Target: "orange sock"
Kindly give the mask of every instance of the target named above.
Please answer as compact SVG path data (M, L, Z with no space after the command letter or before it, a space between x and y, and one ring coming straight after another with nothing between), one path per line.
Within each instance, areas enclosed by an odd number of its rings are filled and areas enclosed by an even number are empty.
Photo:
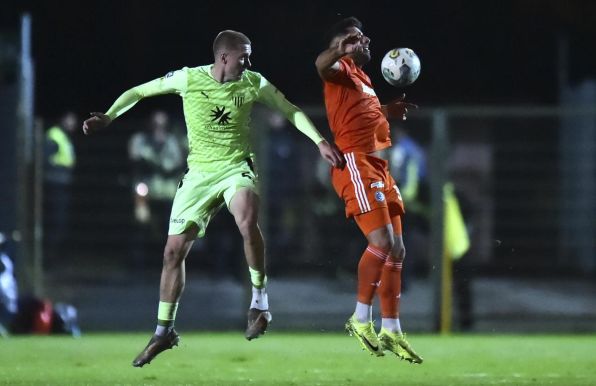
M399 308L401 288L401 280L402 262L395 262L388 259L382 267L381 281L378 292L380 298L381 312L382 318L390 318L395 319L399 317Z
M358 302L365 304L371 304L380 279L384 264L389 254L389 251L383 251L376 247L369 245L366 249L361 258L358 267Z

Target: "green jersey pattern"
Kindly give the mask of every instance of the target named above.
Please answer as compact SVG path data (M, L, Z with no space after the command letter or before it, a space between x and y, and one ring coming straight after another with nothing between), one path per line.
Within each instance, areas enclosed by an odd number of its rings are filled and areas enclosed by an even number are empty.
M302 132L317 144L324 140L307 116L298 108L289 102L280 91L257 72L245 70L240 80L221 83L215 80L211 74L212 64L191 68L185 67L180 70L171 72L162 77L129 89L118 98L106 113L113 120L131 108L141 99L152 96L166 94L177 94L182 97L189 144L188 167L204 171L216 171L229 164L238 162L251 156L249 128L252 107L254 102L262 103L280 112Z
M251 111L254 102L259 100L262 76L256 72L245 71L241 79L233 82L219 83L211 75L211 65L185 69L187 73L187 91L182 95L185 119L188 130L189 150L188 163L190 167L197 165L201 170L212 171L217 170L223 166L249 157L251 152L250 147L249 128Z

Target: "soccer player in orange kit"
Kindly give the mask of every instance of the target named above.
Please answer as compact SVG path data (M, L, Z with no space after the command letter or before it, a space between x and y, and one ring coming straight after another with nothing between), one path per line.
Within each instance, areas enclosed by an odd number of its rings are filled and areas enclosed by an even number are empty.
M345 155L346 167L342 169L333 168L331 172L334 189L345 203L347 217L353 217L368 241L368 245L361 258L358 267L358 294L355 312L348 320L345 327L349 334L356 337L364 349L377 356L383 356L385 351L391 351L400 358L413 363L422 363L423 359L413 350L401 330L399 319L399 306L401 287L401 273L405 252L402 236L401 217L405 212L400 192L388 169L388 162L380 157L380 151L391 146L388 118L405 119L407 108L417 106L403 101L404 97L387 105L381 105L375 93L369 78L362 68L371 58L369 49L370 39L362 33L362 23L353 16L337 22L330 31L328 48L318 55L316 62L317 70L324 83L324 95L328 120L337 146ZM372 304L375 291L380 296L382 327L377 336L372 319Z

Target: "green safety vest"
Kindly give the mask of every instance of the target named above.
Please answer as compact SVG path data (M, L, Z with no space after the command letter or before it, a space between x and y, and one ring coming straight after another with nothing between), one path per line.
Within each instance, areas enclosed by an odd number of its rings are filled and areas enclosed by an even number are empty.
M58 166L68 168L74 167L76 159L75 158L74 148L67 134L58 126L54 126L49 129L46 135L48 140L55 142L59 148L54 154L49 157L49 163L53 166Z

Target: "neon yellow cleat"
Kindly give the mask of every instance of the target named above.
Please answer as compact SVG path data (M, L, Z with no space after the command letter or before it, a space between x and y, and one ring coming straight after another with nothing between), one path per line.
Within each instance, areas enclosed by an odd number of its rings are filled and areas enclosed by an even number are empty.
M345 329L350 336L355 336L364 350L368 351L371 355L384 356L384 353L380 342L374 329L374 322L362 323L358 322L353 315L352 315L345 324Z
M379 338L383 350L391 351L392 352L401 359L405 359L406 361L417 364L421 364L423 362L423 358L421 357L413 350L408 342L404 333L393 333L383 328L382 328L379 334Z

